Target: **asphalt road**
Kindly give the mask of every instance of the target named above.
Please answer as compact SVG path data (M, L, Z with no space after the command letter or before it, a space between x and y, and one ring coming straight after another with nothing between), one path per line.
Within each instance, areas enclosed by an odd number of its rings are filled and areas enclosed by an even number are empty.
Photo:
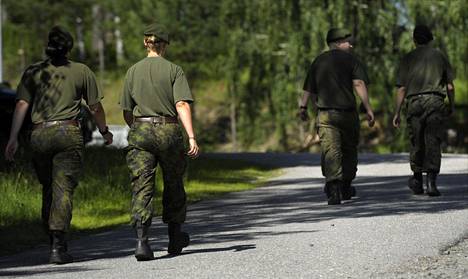
M321 175L318 155L300 154L218 154L209 156L228 157L271 164L284 170L281 176L273 179L265 186L251 191L228 194L217 199L200 202L189 207L185 230L191 233L192 243L179 257L168 257L166 251L167 239L165 227L158 217L154 219L151 244L155 252L156 260L148 262L136 262L133 256L134 234L127 226L111 231L81 238L70 243L70 249L78 262L62 266L47 265L47 247L42 247L16 255L0 258L0 276L15 278L27 277L36 278L468 278L468 240L462 240L468 236L468 155L444 155L438 184L443 196L434 198L411 195L406 186L407 177L410 173L406 154L383 155L361 154L358 176L354 183L358 192L358 197L339 206L327 206L322 189L323 179Z

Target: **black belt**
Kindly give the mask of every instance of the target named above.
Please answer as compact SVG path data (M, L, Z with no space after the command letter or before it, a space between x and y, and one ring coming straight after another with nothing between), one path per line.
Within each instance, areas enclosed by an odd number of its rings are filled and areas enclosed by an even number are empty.
M79 127L80 125L79 121L77 120L60 120L56 121L47 121L36 124L33 125L33 129L39 128L43 128L50 127L58 125L71 125Z
M345 108L347 109L339 108L319 108L319 111L324 111L341 112L354 112L357 110L354 108Z
M136 117L134 121L137 122L143 122L157 124L161 124L178 123L178 118L176 117L169 117L161 116L158 116L154 117Z
M420 93L411 95L408 96L408 98L418 97L429 96L431 95L439 97L445 98L445 94L438 92L424 92Z

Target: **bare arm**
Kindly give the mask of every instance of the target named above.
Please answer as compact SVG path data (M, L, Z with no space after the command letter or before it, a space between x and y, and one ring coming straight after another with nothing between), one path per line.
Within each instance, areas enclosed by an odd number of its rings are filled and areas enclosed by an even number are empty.
M312 108L314 109L317 99L317 95L311 92L304 90L303 96L300 103L299 114L300 117L302 121L307 121L309 118L307 112L307 106L310 98L311 100L312 98Z
M447 88L447 92L450 108L450 113L453 113L455 108L455 88L453 83L451 82L452 83L448 83Z
M130 127L134 121L133 113L132 111L128 111L124 110L123 113L123 117L127 125Z
M393 121L393 125L395 128L399 128L400 126L401 121L400 116L401 108L404 101L404 99L406 95L406 91L405 87L399 87L397 92L396 103L396 107L394 116Z
M367 115L368 121L369 126L372 127L375 123L373 111L372 110L369 101L367 86L363 80L353 80L353 86L357 94L361 100L364 107L365 107Z
M106 144L111 144L113 140L113 135L112 133L108 131L108 128L106 124L106 120L104 108L100 102L97 103L90 106L90 110L97 125L100 133L101 133L106 142Z
M187 134L189 138L190 149L186 154L192 158L196 158L197 157L199 152L199 148L196 141L192 123L192 118L190 104L184 101L180 101L176 103L176 109L178 113L180 119Z
M5 158L9 161L13 161L16 151L18 147L18 135L26 115L29 108L29 103L23 100L19 100L16 105L13 117L12 123L9 140L5 150Z

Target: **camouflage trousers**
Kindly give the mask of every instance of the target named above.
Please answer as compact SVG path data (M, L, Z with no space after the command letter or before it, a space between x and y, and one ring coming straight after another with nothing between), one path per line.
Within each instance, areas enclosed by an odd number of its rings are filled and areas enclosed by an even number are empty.
M181 127L177 124L159 124L135 122L130 129L128 136L128 150L126 158L130 174L132 190L132 207L131 212L132 218L131 222L134 227L137 222L147 225L151 224L153 213L153 200L155 184L155 173L158 162L162 170L163 182L164 184L162 196L163 211L162 214L163 222L184 223L186 215L186 195L183 182L183 177L186 167L185 149L183 139Z
M42 200L42 220L45 228L51 230L68 231L72 217L73 199L74 190L77 185L82 169L83 140L80 127L71 125L58 125L50 127L38 128L32 131L31 138L31 147L33 151L33 163L38 178L43 187Z
M332 110L319 110L317 121L318 133L320 138L321 154L321 163L322 173L327 182L335 180L348 181L352 181L356 175L358 158L357 157L357 148L359 140L360 125L358 115L356 111L344 112Z
M432 172L439 173L441 162L441 148L440 148L443 131L443 123L447 114L447 108L442 97L436 95L428 94L414 96L409 98L407 104L407 122L409 131L410 143L410 164L413 172Z

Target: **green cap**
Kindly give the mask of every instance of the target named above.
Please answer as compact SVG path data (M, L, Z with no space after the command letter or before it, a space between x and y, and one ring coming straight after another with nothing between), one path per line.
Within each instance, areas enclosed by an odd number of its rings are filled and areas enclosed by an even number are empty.
M157 23L154 23L147 25L144 30L144 35L147 36L153 35L169 44L169 34L165 26Z
M341 28L332 28L328 31L326 39L327 43L333 42L344 39L351 38L352 34L348 30Z

